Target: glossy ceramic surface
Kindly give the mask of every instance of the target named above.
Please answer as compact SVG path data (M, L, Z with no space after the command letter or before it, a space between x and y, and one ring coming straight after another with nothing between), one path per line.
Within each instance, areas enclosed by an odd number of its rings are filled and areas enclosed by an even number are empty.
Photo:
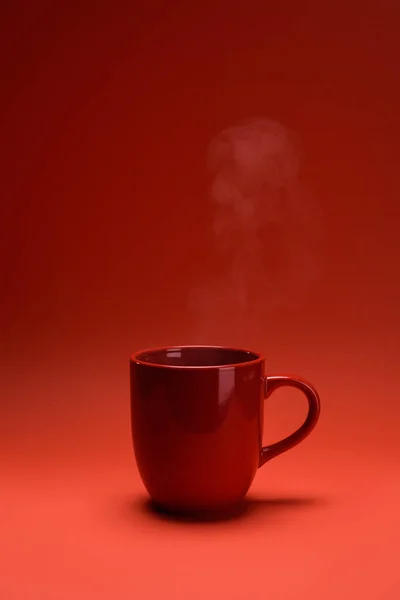
M132 436L137 465L144 484L153 502L167 510L186 512L217 509L238 504L245 496L260 465L297 444L309 434L316 424L319 416L320 402L316 390L304 380L286 375L278 376L265 376L265 359L257 353L245 350L206 346L187 346L143 351L132 356L130 361ZM305 394L309 405L308 415L303 425L294 433L280 442L266 447L262 447L264 399L279 387L287 385L295 387Z

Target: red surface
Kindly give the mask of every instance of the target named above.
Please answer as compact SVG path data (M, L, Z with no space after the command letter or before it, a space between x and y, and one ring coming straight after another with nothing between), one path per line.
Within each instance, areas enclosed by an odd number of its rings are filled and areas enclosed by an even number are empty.
M393 2L310 3L243 4L202 3L114 5L59 5L17 1L2 3L1 29L3 87L1 97L1 352L0 597L7 599L168 598L279 599L396 599L400 594L398 562L399 516L398 358L400 281L399 276L399 57L398 6ZM147 510L130 443L128 356L138 348L184 343L214 343L255 348L267 357L267 373L297 371L313 382L321 395L322 411L318 427L304 443L260 469L251 490L252 506L242 517L223 523L198 524L165 520ZM260 288L257 270L249 276L249 310L239 319L224 278L230 255L221 257L213 245L212 208L206 198L209 180L204 167L207 146L217 133L241 119L261 115L293 128L302 145L301 181L315 196L318 208L311 223L291 212L263 237L268 283ZM296 393L278 391L266 404L265 443L278 440L302 423L305 407ZM215 308L210 314L204 296Z

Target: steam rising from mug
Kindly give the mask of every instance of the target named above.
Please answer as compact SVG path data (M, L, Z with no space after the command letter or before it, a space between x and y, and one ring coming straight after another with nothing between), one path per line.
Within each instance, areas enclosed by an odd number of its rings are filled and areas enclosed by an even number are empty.
M300 182L298 141L293 132L274 120L258 117L224 130L211 141L207 155L207 164L212 174L211 199L213 206L213 229L216 248L225 267L221 276L193 290L190 304L202 330L217 335L228 312L235 320L235 326L248 330L256 326L251 324L252 318L258 319L257 327L263 326L266 315L278 307L295 308L305 299L321 268L317 247L317 232L321 230L321 221L317 204L311 193Z
M242 204L251 204L252 201L246 203L245 198L252 198L263 190L266 185L275 188L285 188L298 177L298 156L295 148L294 137L289 131L276 122L265 119L259 120L251 120L240 126L230 128L221 132L210 144L208 152L208 163L211 170L216 173L212 191L213 198L218 202L225 202L238 201Z

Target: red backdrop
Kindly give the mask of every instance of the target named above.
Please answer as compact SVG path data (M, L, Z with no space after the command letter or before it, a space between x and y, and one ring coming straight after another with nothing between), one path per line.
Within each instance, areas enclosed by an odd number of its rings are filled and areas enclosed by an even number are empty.
M398 8L395 2L348 2L210 3L88 3L64 6L19 1L2 4L1 183L1 447L1 594L5 599L135 598L283 598L397 598L400 591L396 553L399 532L398 422L400 414L397 383L399 325L399 139ZM205 157L208 143L223 128L251 115L263 115L293 129L302 142L302 181L314 194L320 207L318 258L320 273L305 295L274 306L266 293L264 312L258 298L249 298L257 307L245 329L236 329L232 311L212 329L210 342L244 345L266 353L269 373L296 372L310 379L320 391L323 410L319 426L306 443L261 469L253 486L251 510L235 522L201 525L163 521L143 508L144 492L134 465L129 430L128 361L131 351L156 344L197 343L207 329L191 309L188 298L195 285L223 270L213 243ZM300 423L306 407L295 392L278 392L266 409L266 436L270 441L287 434ZM270 270L279 269L280 252L272 250Z

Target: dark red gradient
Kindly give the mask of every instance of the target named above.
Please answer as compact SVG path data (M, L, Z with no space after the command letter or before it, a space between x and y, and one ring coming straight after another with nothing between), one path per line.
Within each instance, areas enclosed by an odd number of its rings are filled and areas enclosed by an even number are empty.
M394 1L218 2L52 3L5 0L0 7L1 114L0 241L1 248L0 531L0 597L9 600L61 600L97 598L262 600L362 598L366 600L396 600L400 594L398 559L400 483L398 371L400 328L399 161L400 157L399 6ZM302 182L316 195L321 211L318 248L320 274L301 299L293 288L289 303L273 303L268 293L250 297L248 321L239 324L228 301L205 343L252 348L266 356L266 373L296 372L311 380L320 393L322 408L319 424L307 441L258 470L244 514L226 521L205 524L171 520L151 511L132 456L129 409L129 355L143 347L202 343L202 321L192 312L188 298L197 281L218 280L223 269L213 243L205 157L208 144L218 132L244 118L262 115L293 129L302 143ZM265 444L280 440L301 425L307 408L296 390L279 390L266 401ZM291 226L270 239L269 272L287 277L281 250L294 253L290 240L312 236Z

